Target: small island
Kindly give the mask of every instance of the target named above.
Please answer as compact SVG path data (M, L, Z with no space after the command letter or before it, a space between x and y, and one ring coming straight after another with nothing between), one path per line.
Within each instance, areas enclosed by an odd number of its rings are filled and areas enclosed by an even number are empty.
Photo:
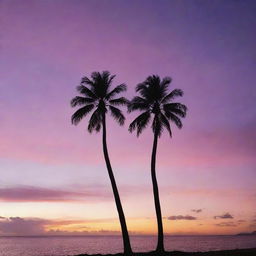
M236 235L240 236L251 235L249 236L253 235L256 236L256 231L254 231L250 233L240 233Z

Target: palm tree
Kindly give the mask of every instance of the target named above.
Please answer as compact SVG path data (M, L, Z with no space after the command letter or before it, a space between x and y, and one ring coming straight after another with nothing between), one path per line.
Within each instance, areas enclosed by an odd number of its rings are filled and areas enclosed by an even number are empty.
M173 121L178 128L182 128L182 123L180 119L186 116L187 107L180 103L172 102L177 96L183 96L183 91L179 89L175 89L168 93L169 86L172 78L166 77L161 80L156 74L148 77L145 81L137 85L136 90L140 95L133 98L128 106L128 111L131 112L137 110L144 111L129 125L129 132L137 131L137 136L139 136L143 130L147 127L150 122L151 118L153 118L151 126L154 136L153 147L151 161L151 174L153 187L154 199L158 228L158 241L156 250L160 253L164 253L163 228L161 211L156 173L155 167L156 163L156 155L158 139L161 135L165 127L172 137L172 133L169 121Z
M122 206L117 187L110 161L108 153L106 137L106 115L108 110L112 116L118 123L120 125L124 125L125 118L121 111L116 106L128 104L128 100L123 97L115 97L120 93L126 91L126 84L121 84L112 89L110 88L115 75L110 75L109 71L104 71L101 73L97 72L93 72L90 79L86 76L82 78L80 86L77 87L77 91L83 96L76 96L71 101L71 107L82 106L71 117L72 124L76 125L93 110L94 110L90 118L88 126L88 130L90 133L93 131L99 132L102 126L102 135L103 151L106 164L112 187L113 192L121 226L123 241L125 255L131 255L132 253L125 217Z

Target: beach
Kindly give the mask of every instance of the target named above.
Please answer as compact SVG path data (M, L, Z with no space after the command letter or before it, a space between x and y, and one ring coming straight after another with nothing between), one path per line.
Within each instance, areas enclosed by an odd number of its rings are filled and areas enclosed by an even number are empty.
M163 254L160 255L163 256L255 256L256 254L256 248L251 248L253 249L245 249L229 250L219 251L199 252L185 252L177 251L167 252ZM159 254L155 252L148 252L146 253L135 253L132 255L137 256L159 256ZM100 254L96 254L92 255L86 254L75 255L77 256L102 256L104 255ZM106 256L120 256L125 255L121 253L119 254L109 254L103 256Z

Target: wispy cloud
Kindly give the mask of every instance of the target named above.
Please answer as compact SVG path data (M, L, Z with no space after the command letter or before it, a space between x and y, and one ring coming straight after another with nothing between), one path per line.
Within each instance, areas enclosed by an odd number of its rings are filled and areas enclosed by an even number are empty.
M50 230L46 232L45 231L45 235L50 236L54 236L58 235L63 236L75 236L92 235L112 235L121 234L121 232L120 231L110 230L100 229L102 230L94 231L74 231L56 230Z
M251 228L256 228L256 218L254 219L252 219L249 224L248 227ZM256 217L256 216L255 215L255 217Z
M185 216L181 215L178 215L174 216L170 216L166 219L171 220L196 220L197 218L193 216L187 215Z
M215 226L220 227L235 227L238 225L233 222L222 222L220 223L214 224Z
M256 223L253 223L248 226L250 228L256 228Z
M203 212L202 211L202 209L193 209L190 211L197 213Z
M245 220L241 220L243 219L237 221L238 224L245 223L247 221Z
M23 186L19 187L0 188L0 201L15 202L50 202L85 201L92 198L94 199L97 198L106 200L112 198L111 194L100 189L96 191L92 191L78 190L79 191L71 190L67 190L53 189L36 187L28 186Z
M233 219L234 217L229 213L224 213L226 214L215 216L214 215L214 219Z

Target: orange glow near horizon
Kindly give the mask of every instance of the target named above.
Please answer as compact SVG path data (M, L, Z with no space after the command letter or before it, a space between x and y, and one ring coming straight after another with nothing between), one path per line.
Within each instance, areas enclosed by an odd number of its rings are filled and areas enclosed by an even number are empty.
M232 225L233 221L223 221L220 222L231 226L226 226L221 227L221 229L216 226L216 221L212 220L204 221L200 220L194 221L181 220L177 221L172 221L164 219L163 223L164 229L166 235L221 235L230 234L232 235L244 232L246 228L246 222L241 223L238 227L234 228ZM117 219L110 221L90 220L85 222L81 221L70 221L66 225L64 220L62 224L47 224L44 228L45 232L52 234L51 232L56 231L66 233L67 235L71 233L79 235L79 233L86 235L86 233L91 234L107 234L111 235L116 234L120 234L120 225ZM146 218L144 219L128 219L127 221L129 229L131 234L146 235L157 235L157 228L155 220L152 218Z

